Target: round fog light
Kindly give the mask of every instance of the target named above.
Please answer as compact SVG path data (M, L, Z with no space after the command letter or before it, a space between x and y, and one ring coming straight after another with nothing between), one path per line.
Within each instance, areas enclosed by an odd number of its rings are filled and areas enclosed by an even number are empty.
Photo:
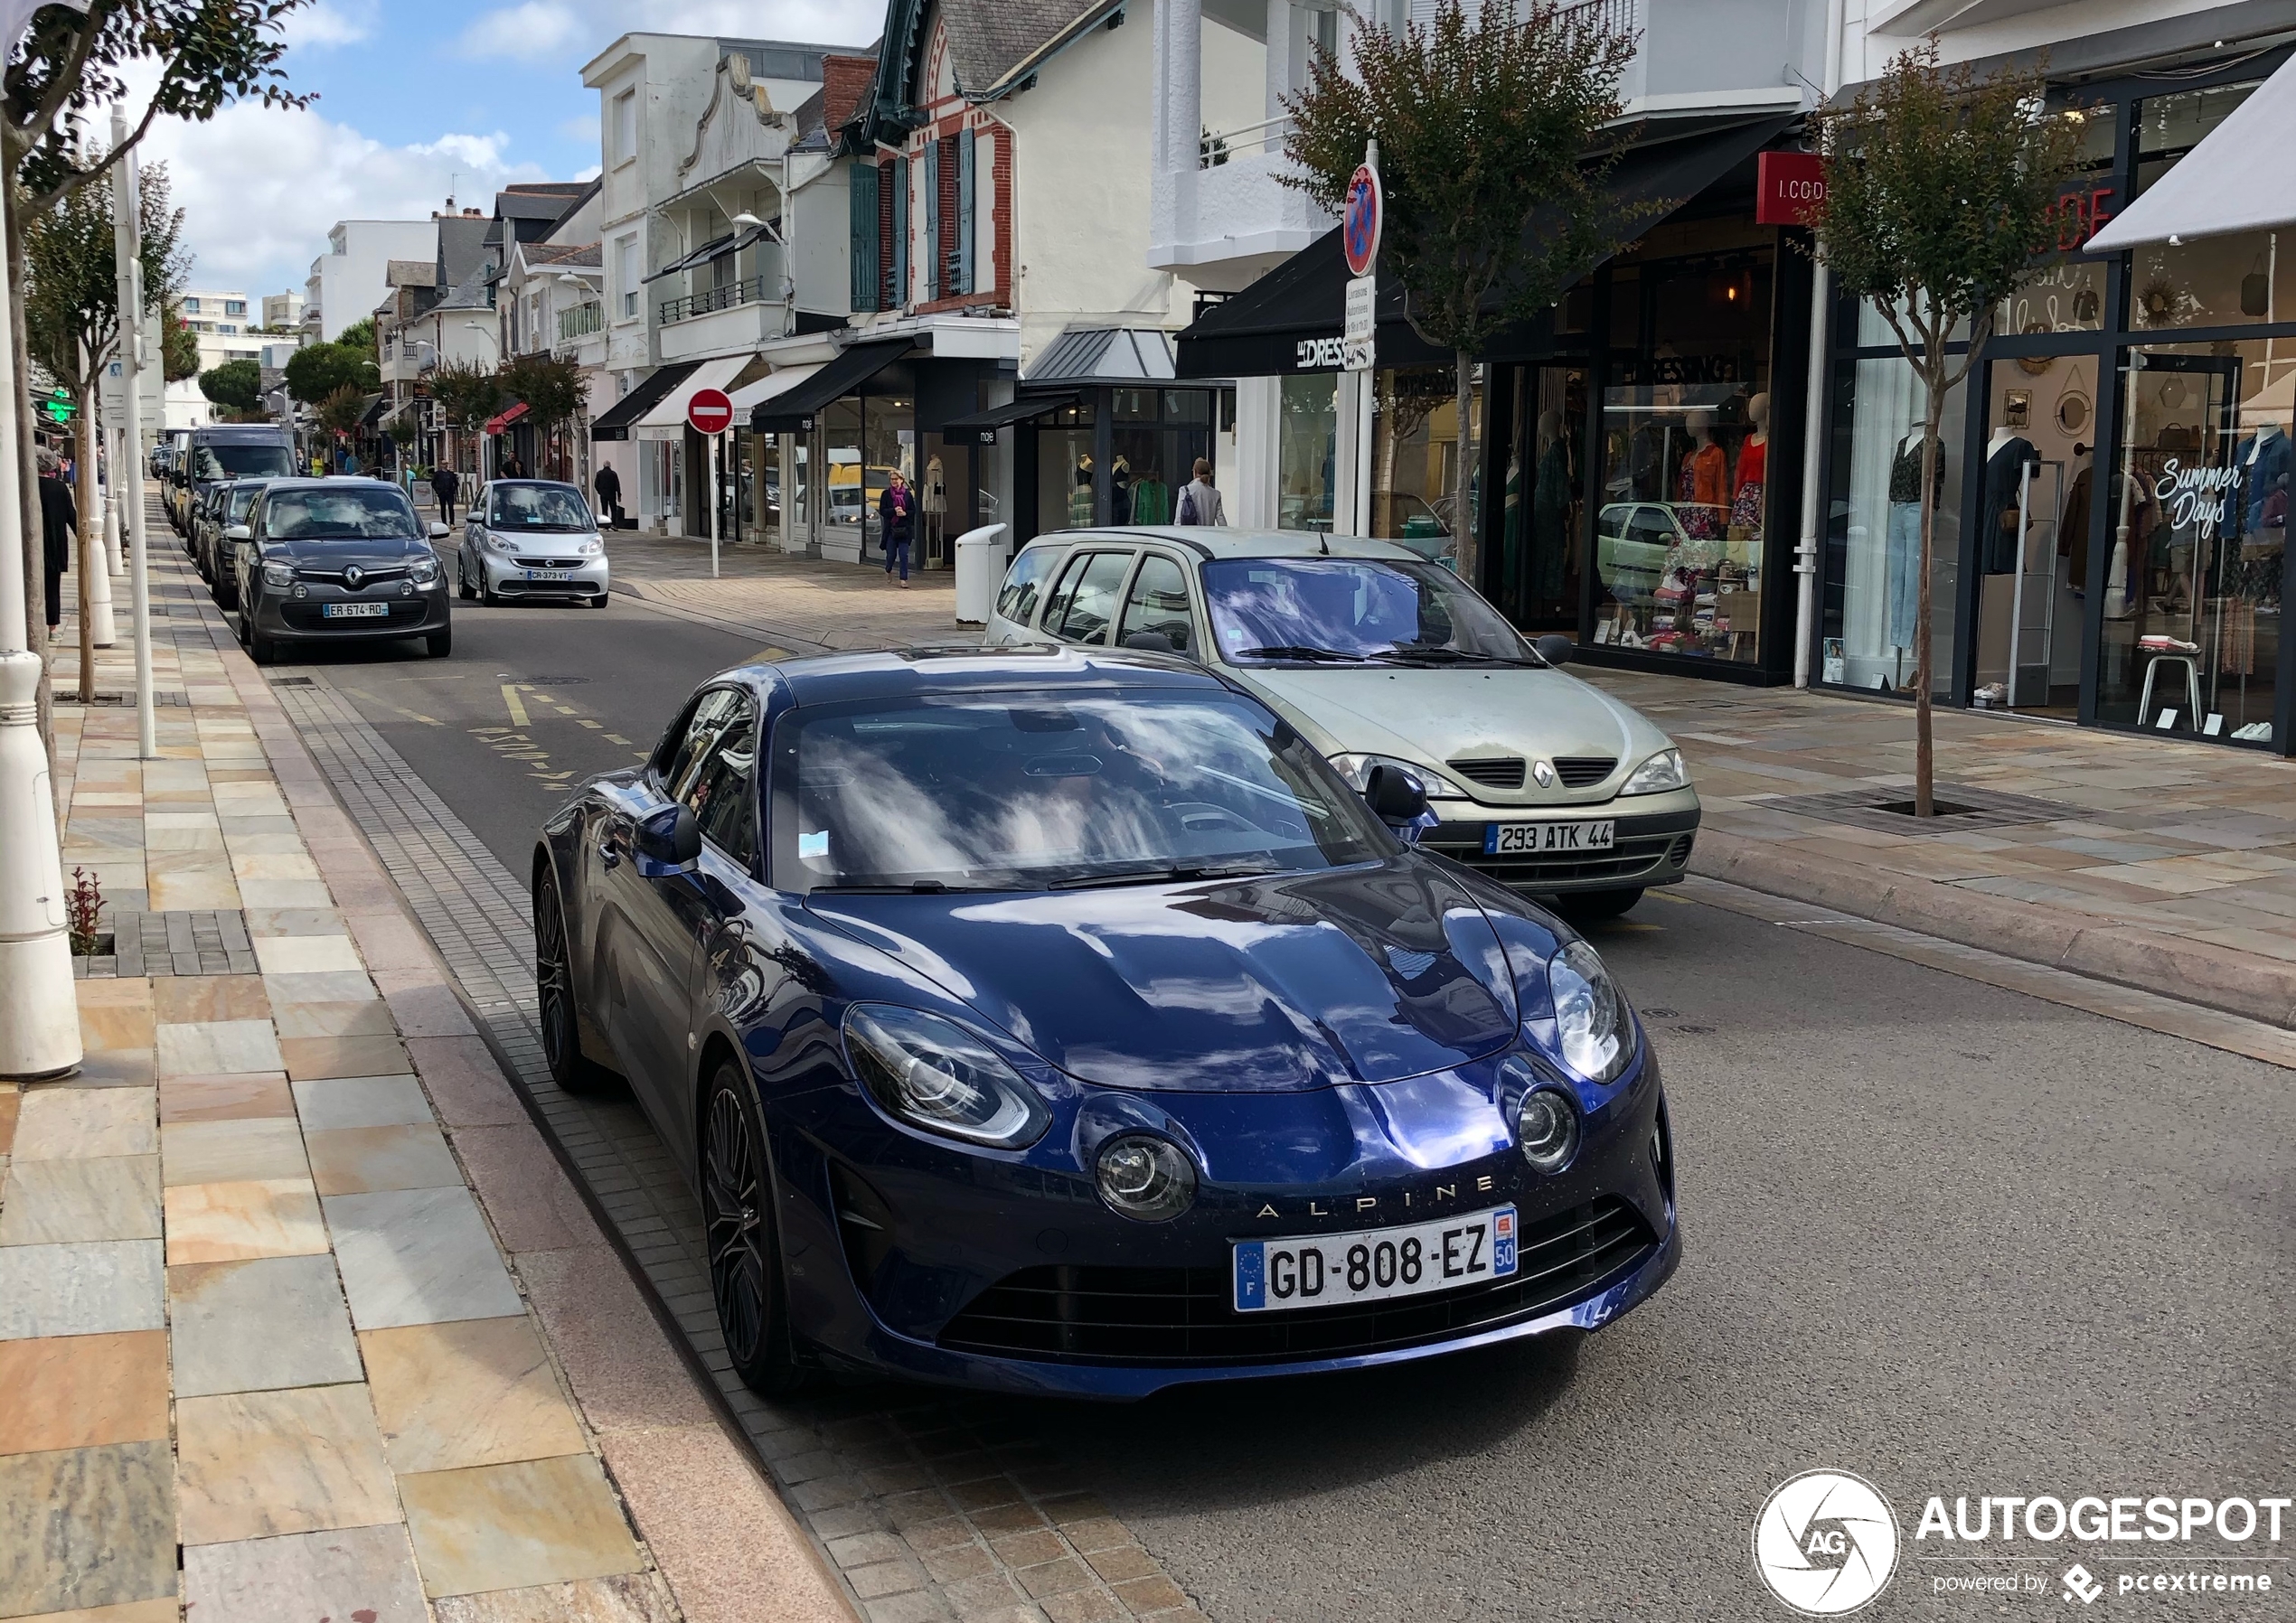
M1196 1173L1187 1156L1168 1140L1142 1134L1130 1134L1113 1139L1104 1145L1096 1159L1096 1183L1102 1198L1115 1213L1138 1221L1162 1221L1180 1215L1191 1206L1196 1190Z
M1579 1127L1576 1111L1562 1093L1552 1088L1539 1088L1526 1094L1518 1115L1518 1140L1523 1158L1537 1171L1549 1174L1559 1171L1570 1162L1578 1145Z

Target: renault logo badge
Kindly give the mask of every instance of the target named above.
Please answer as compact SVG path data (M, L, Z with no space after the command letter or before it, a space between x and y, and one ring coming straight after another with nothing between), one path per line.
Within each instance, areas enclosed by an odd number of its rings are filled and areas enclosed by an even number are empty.
M1540 787L1551 787L1555 781L1555 772L1549 763L1543 759L1536 762L1533 770L1534 777Z
M346 586L355 590L360 586L364 577L363 571L355 565L345 568L343 577ZM1545 782L1543 774L1540 781Z

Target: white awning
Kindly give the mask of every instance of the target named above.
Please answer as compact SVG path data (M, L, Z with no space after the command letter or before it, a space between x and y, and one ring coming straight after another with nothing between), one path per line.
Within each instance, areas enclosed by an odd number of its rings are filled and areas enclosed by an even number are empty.
M2110 252L2151 243L2296 225L2296 168L2284 160L2296 144L2296 57L2261 85L2165 175L2082 246L2084 253Z
M723 389L754 358L749 354L705 360L686 378L672 389L633 427L633 438L657 440L681 438L685 431L687 407L694 392L706 389Z
M746 426L749 413L754 407L801 384L819 371L823 363L814 362L783 368L741 387L730 395L738 423Z

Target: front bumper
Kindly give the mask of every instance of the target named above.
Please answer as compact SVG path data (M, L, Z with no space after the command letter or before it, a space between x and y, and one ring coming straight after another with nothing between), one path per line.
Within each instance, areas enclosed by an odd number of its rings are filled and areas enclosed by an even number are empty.
M481 565L491 590L503 597L588 598L607 593L610 583L608 562L604 555L585 559L569 555L506 557L492 553L482 554ZM525 577L529 570L567 571L567 578L531 580Z
M449 624L449 593L443 579L438 583L401 595L396 582L354 593L324 583L304 583L307 595L301 599L259 583L255 596L240 605L252 631L277 641L320 641L414 637L447 630ZM327 619L324 605L333 602L383 602L389 612L380 618Z
M1420 839L1421 849L1444 856L1526 895L1543 895L1647 887L1680 882L1685 876L1703 812L1693 789L1584 804L1529 808L1489 806L1449 801L1432 802L1442 821ZM1604 850L1530 854L1485 855L1488 824L1614 821L1615 844Z
M1576 1162L1557 1177L1533 1176L1510 1144L1448 1168L1395 1167L1341 1187L1273 1180L1206 1187L1194 1210L1170 1224L1137 1224L1107 1212L1082 1178L995 1176L1015 1168L865 1132L887 1156L862 1165L823 1149L814 1131L797 1134L810 1162L793 1180L814 1194L785 1204L788 1282L796 1328L830 1362L943 1384L1030 1394L1132 1401L1172 1385L1272 1377L1400 1363L1566 1329L1597 1330L1647 1298L1680 1263L1670 1142L1656 1061L1647 1053L1640 1072L1586 1118L1586 1140ZM1241 1313L1231 1306L1232 1241L1374 1230L1508 1204L1519 1212L1521 1262L1515 1277L1427 1295L1321 1309ZM1206 1120L1286 1113L1306 1095L1218 1102Z

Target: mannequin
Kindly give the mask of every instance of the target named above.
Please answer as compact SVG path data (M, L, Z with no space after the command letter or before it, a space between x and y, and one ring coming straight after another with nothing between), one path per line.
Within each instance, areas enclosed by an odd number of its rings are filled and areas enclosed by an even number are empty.
M2013 429L1997 427L1989 439L1984 475L1984 504L1981 530L1982 572L1989 574L2012 573L2017 569L2019 540L2018 500L2023 467L2038 463L2037 448Z
M1904 654L1913 644L1918 605L1920 555L1922 437L1917 428L1902 436L1893 458L1888 483L1889 503L1886 543L1887 558L1888 641L1898 655L1901 686ZM1933 511L1942 511L1944 486L1943 449L1942 444L1933 478Z
M1574 484L1571 469L1570 445L1563 431L1563 414L1550 407L1540 413L1536 425L1536 439L1539 449L1532 495L1533 547L1531 567L1533 600L1541 605L1558 604L1563 597L1569 535L1569 511Z
M1737 464L1734 474L1730 525L1748 531L1747 539L1759 531L1763 520L1763 500L1765 476L1770 402L1767 393L1757 393L1748 400L1747 414L1752 427L1739 449Z
M2073 452L2075 459L2082 463L2069 487L2058 530L2057 554L2067 560L2067 584L2075 597L2084 596L2087 577L2088 541L2093 505L2094 466L2086 461L2094 447L2076 442Z
M1685 534L1695 539L1719 539L1727 502L1727 455L1713 438L1715 418L1712 410L1689 411L1685 421L1693 446L1684 458L1679 474L1680 499L1684 510L1680 515Z
M944 519L946 510L944 466L936 452L927 461L920 492L918 506L925 539L925 557L937 562L940 553Z

